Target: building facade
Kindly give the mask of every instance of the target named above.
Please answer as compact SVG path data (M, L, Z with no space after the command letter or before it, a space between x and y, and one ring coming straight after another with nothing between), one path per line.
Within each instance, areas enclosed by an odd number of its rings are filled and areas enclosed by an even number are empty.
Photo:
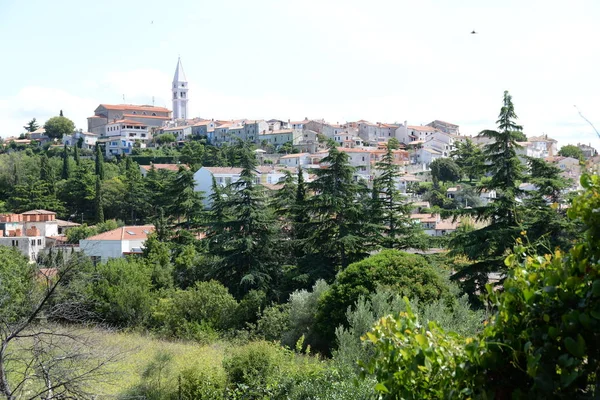
M180 57L177 64L173 80L172 89L173 118L175 120L186 120L188 117L188 82L184 72Z

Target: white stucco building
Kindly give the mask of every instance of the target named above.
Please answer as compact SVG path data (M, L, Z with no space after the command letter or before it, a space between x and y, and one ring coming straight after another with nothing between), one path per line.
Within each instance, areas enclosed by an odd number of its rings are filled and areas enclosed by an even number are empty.
M98 139L98 135L90 132L85 132L79 131L69 135L64 135L62 139L62 143L68 146L73 146L78 144L80 139L82 140L82 149L88 149L90 150L94 148L96 144Z
M80 241L79 245L82 252L89 256L96 262L105 262L109 259L123 257L129 254L140 254L147 238L156 228L152 225L146 225L142 226L126 226L99 234Z
M15 247L32 262L36 261L39 254L47 246L46 237L55 237L59 236L58 225L56 218L56 213L48 210L32 210L19 214L8 214L0 215L0 245L4 246Z
M130 140L139 140L145 142L149 141L151 137L148 126L143 123L132 120L124 119L122 120L117 120L106 124L105 129L104 137L114 138L117 137Z

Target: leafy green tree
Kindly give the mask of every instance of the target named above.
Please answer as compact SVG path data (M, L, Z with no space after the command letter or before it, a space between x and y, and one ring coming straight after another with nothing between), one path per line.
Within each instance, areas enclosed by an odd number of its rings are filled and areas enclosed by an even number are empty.
M394 161L393 146L388 146L385 154L380 161L375 165L380 175L373 181L373 195L372 200L375 209L370 212L371 219L384 227L379 239L380 245L385 248L395 248L399 249L408 248L422 248L425 243L422 230L418 226L414 224L410 218L411 209L409 204L401 193L398 188L399 170Z
M450 242L452 254L467 256L473 263L454 274L454 278L460 280L472 295L483 289L488 280L488 274L502 272L506 270L503 262L506 252L510 250L521 229L518 213L521 207L517 201L517 195L521 194L519 187L524 178L523 166L515 150L521 147L516 143L518 135L514 132L519 132L523 129L515 122L517 118L511 98L508 92L504 92L503 105L497 122L499 130L484 130L478 135L492 140L483 149L488 173L492 176L482 184L482 188L488 190L495 190L498 194L494 202L485 207L480 207L462 211L461 214L469 214L488 223L484 228L456 234Z
M279 228L272 212L267 206L264 188L255 182L257 161L255 156L249 149L242 153L242 170L239 180L230 184L232 191L231 195L217 203L213 202L213 215L220 213L226 215L227 219L210 221L208 234L211 245L210 251L221 259L216 264L212 275L227 286L233 294L240 298L251 289L272 290L278 278L278 255L276 246ZM221 206L222 210L214 209Z
M31 133L38 129L39 129L39 125L36 120L36 118L34 118L26 124L23 128L28 132Z
M571 157L579 160L583 160L584 158L582 150L578 147L574 145L568 145L562 146L558 153L558 155L565 157Z
M65 135L71 134L75 130L75 126L73 122L69 119L63 116L59 116L57 117L53 117L46 121L44 127L46 134L49 138L56 139L61 139Z
M309 183L308 188L315 194L306 201L304 212L312 218L306 226L311 235L306 241L306 252L311 253L321 259L321 265L314 265L314 260L309 261L319 270L311 272L314 281L320 278L332 280L338 267L345 268L351 263L363 258L370 249L370 245L366 242L364 233L368 219L358 197L363 194L366 188L353 181L354 168L349 165L348 155L333 147L321 162L328 167L314 171L317 177L314 181Z
M141 326L150 318L153 301L151 271L141 260L130 259L111 259L106 263L102 263L96 266L96 272L88 284L89 295L98 319L109 324L122 327L131 326Z
M101 149L100 145L97 144L95 148L95 174L100 177L100 181L105 179L104 164L104 156Z
M321 332L329 343L333 343L335 328L340 325L347 326L346 312L349 307L353 306L360 296L368 297L372 293L380 286L389 287L398 293L426 303L442 298L448 298L450 294L450 283L437 270L430 266L424 257L393 250L384 250L384 251L353 264L339 273L330 288L322 297L318 307L317 323Z
M176 141L176 137L173 134L169 133L165 133L155 137L154 141L160 145L168 144L172 143Z
M24 212L29 210L40 209L51 210L61 214L64 210L64 205L59 201L54 193L50 193L46 184L38 179L29 179L28 181L15 185L11 194L8 200L8 204L13 212Z
M154 288L169 288L173 286L173 279L172 275L173 271L173 265L171 261L171 243L161 241L155 233L148 236L144 246L143 252L144 256L144 261L150 270L151 272L151 278Z
M470 138L463 142L456 142L456 148L452 151L451 156L452 156L464 175L469 179L469 182L480 179L484 175L485 169L485 165L483 153L480 147L474 144Z
M458 165L450 158L440 158L433 161L430 165L432 180L436 186L440 181L445 182L456 182L461 179L462 173Z

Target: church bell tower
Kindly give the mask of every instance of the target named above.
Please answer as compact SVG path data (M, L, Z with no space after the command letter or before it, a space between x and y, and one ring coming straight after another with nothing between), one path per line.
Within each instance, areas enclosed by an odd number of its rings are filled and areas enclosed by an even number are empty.
M173 120L184 119L188 119L188 83L182 65L181 60L179 57L173 81L172 89L173 115L172 113Z

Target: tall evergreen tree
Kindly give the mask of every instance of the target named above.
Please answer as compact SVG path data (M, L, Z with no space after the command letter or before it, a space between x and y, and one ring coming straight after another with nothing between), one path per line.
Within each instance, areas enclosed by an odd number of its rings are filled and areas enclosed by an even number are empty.
M39 128L39 124L37 123L36 118L34 118L26 124L23 128L28 132L30 133L33 132Z
M365 230L368 219L364 212L363 205L358 200L365 188L354 181L353 177L354 169L349 163L348 155L332 146L327 157L323 158L322 163L328 167L314 171L317 177L314 181L309 183L308 187L314 194L310 199L306 201L305 212L312 218L307 226L311 235L306 241L306 252L310 255L313 270L308 272L315 279L322 278L328 280L332 280L338 268L345 268L351 263L363 258L370 250L369 243L365 242ZM321 261L319 266L313 256L317 256Z
M267 206L264 188L255 182L257 161L253 152L246 150L241 153L242 170L239 180L230 184L232 194L227 197L213 198L212 209L212 217L218 214L228 217L223 220L213 220L209 225L208 233L211 246L210 252L219 257L213 272L213 276L228 286L239 298L251 289L259 289L269 291L277 281L279 273L276 246L279 228L274 216Z
M411 207L398 188L399 168L395 161L392 147L388 147L385 154L380 161L376 164L376 168L379 172L379 176L374 179L372 200L375 204L370 216L376 224L383 225L383 233L380 237L381 247L401 249L410 248L423 248L426 241L420 228L410 220Z
M68 148L66 144L65 143L63 150L63 165L62 169L61 178L64 180L68 180L71 176L71 167L68 152Z
M73 146L73 155L76 167L77 166L81 165L80 164L79 147L77 146Z
M125 180L126 188L125 201L131 225L135 225L143 219L147 212L148 204L148 194L138 164L133 161L130 156L125 158Z
M568 218L565 209L561 209L560 204L564 202L563 190L569 186L567 180L561 176L562 170L556 166L548 163L542 159L528 157L530 172L528 182L536 186L536 190L526 193L523 210L523 225L529 241L538 247L538 254L559 248L566 251L571 247L571 243L577 238L579 229L577 222Z
M202 193L195 191L195 183L193 171L181 164L175 178L170 186L169 191L171 201L171 205L168 209L169 213L173 219L177 219L178 224L182 224L182 218L185 222L186 229L198 228L202 222L202 218L204 206Z
M104 166L104 156L102 153L101 148L99 144L97 144L95 148L95 174L100 177L101 181L105 179Z
M482 187L487 190L494 190L498 193L495 201L486 207L479 207L463 211L464 214L469 214L488 225L483 228L467 232L463 230L453 238L450 244L453 254L459 254L467 256L473 263L457 272L453 277L462 281L473 295L484 290L484 285L488 282L490 273L501 273L505 270L504 260L506 252L511 250L522 228L520 224L518 212L520 208L517 197L521 192L518 187L523 178L523 167L517 155L516 150L521 147L516 142L522 127L516 123L517 116L515 112L511 97L508 92L504 92L503 105L497 122L499 130L484 130L478 135L492 140L483 148L486 164L486 168L491 177Z
M469 180L471 182L480 178L485 174L485 162L482 150L469 139L464 142L457 142L455 150L452 151L451 155L454 159L456 163L460 168L462 172Z
M96 223L100 223L104 222L104 216L102 196L102 188L100 176L96 175L95 195L95 199Z

